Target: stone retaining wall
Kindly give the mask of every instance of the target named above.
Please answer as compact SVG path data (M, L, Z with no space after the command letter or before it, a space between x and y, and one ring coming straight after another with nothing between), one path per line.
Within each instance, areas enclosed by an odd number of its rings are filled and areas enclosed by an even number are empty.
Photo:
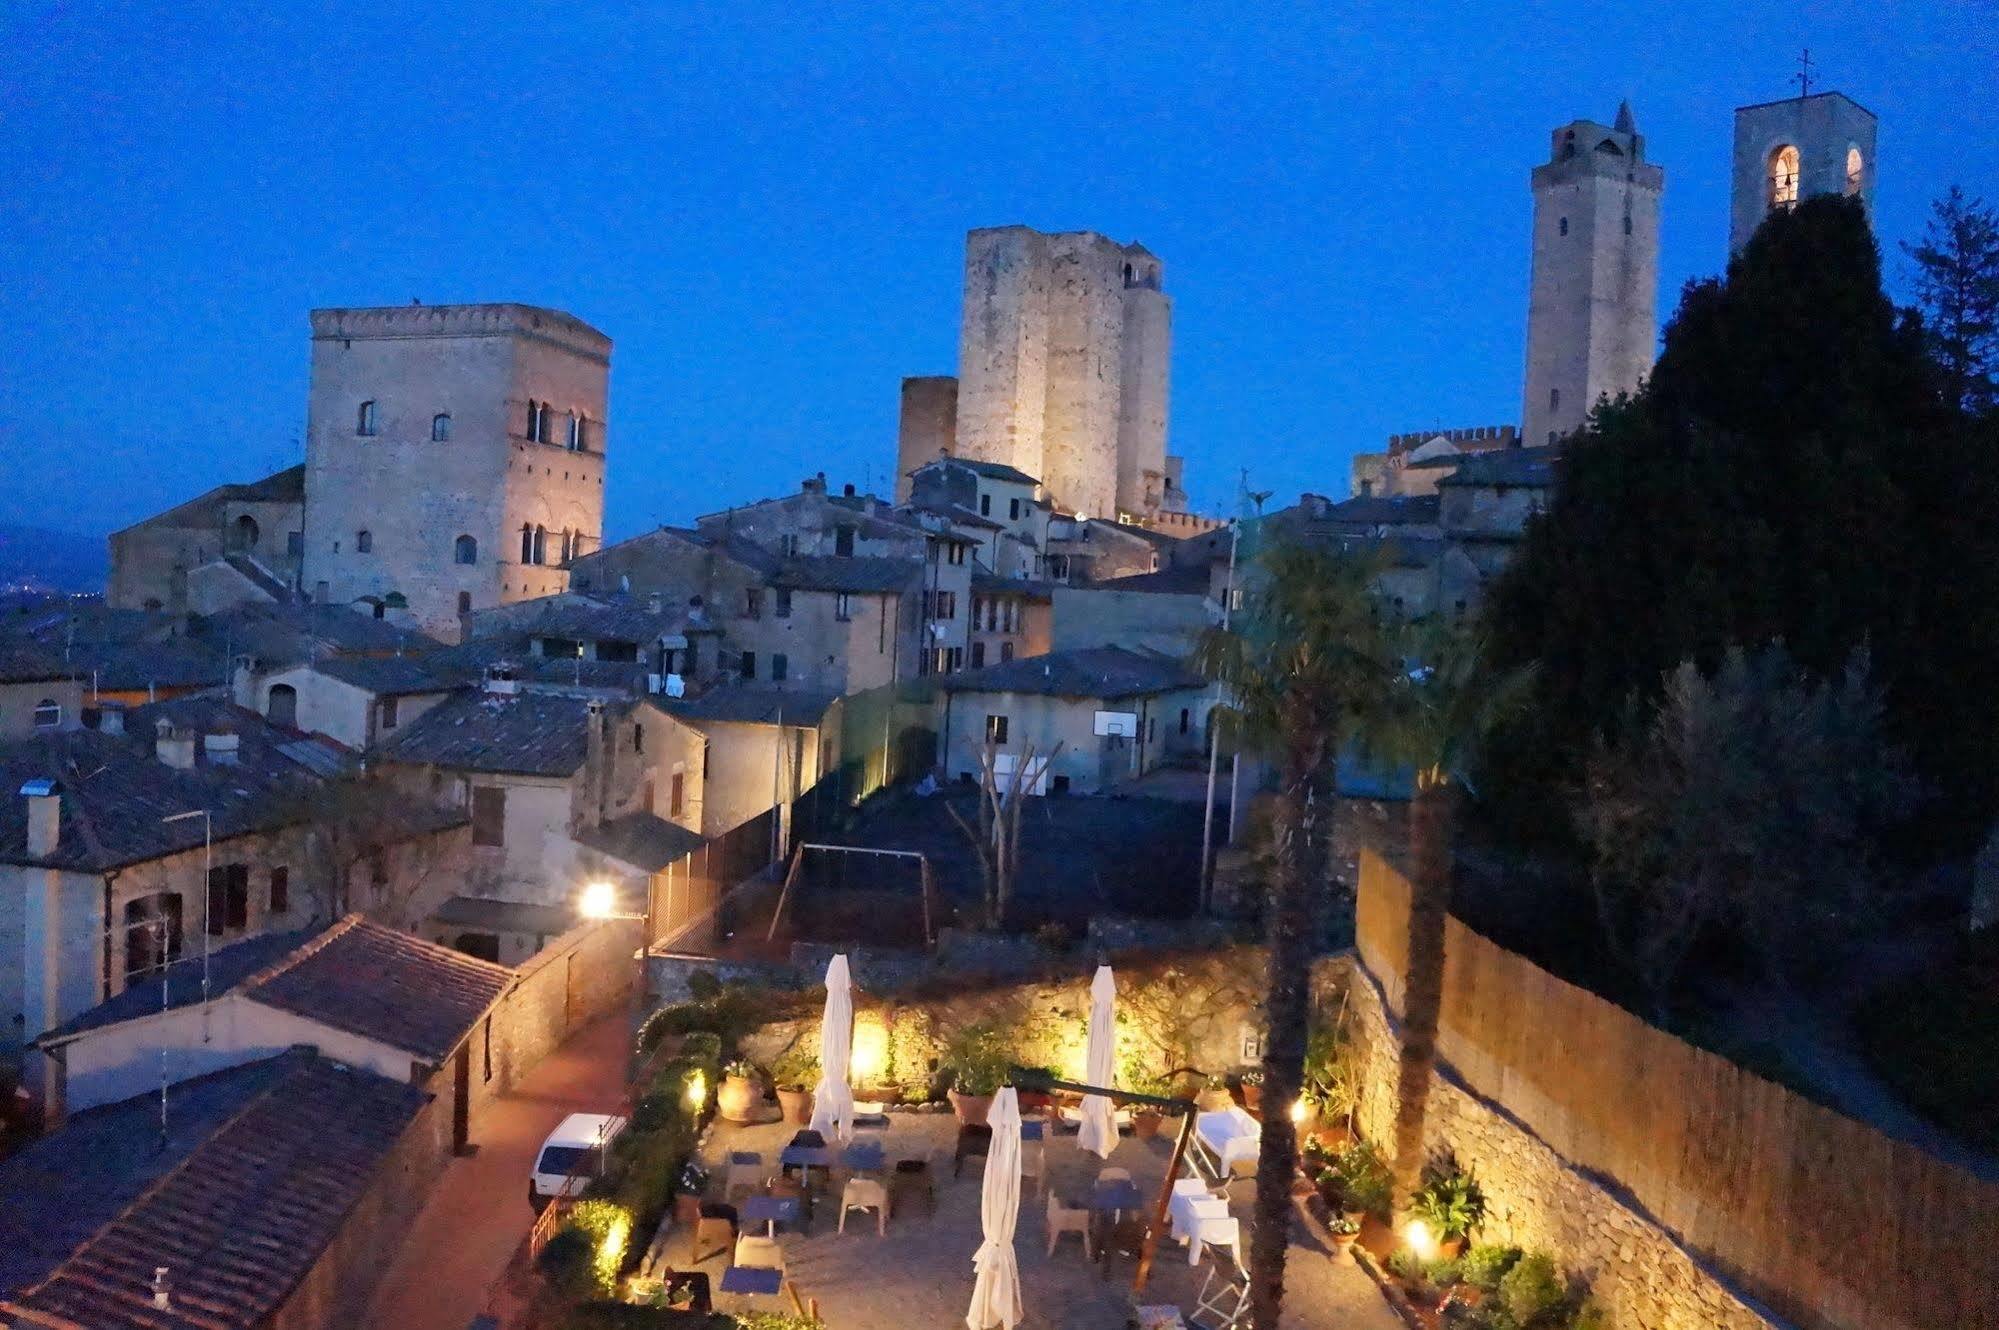
M1498 1106L1473 1094L1445 1068L1433 1075L1425 1119L1425 1145L1432 1158L1448 1154L1475 1175L1486 1198L1488 1214L1477 1240L1547 1250L1567 1274L1584 1279L1617 1330L1767 1330L1784 1325L1753 1307L1658 1226L1597 1177L1581 1171ZM1348 1023L1362 1053L1364 1093L1357 1121L1362 1135L1387 1150L1393 1142L1399 1037L1377 981L1356 958L1345 958Z

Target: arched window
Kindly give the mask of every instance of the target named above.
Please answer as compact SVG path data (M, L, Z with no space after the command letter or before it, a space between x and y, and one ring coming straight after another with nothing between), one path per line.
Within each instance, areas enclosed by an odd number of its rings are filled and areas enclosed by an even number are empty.
M1793 145L1782 145L1773 151L1768 161L1769 205L1771 209L1794 204L1798 201L1800 156L1798 149Z
M459 591L457 598L457 612L461 615L469 614L472 609L472 597L469 591Z
M1567 235L1569 231L1569 223L1566 217L1559 218L1559 234L1563 236Z
M537 525L533 531L532 563L543 566L546 562L546 544L547 532L545 527Z
M1850 146L1846 155L1845 172L1845 184L1844 191L1847 196L1856 196L1861 192L1864 164L1862 155L1857 146Z
M581 449L582 435L582 420L576 413L572 412L567 415L565 444L569 451L577 451Z
M1549 405L1551 410L1559 409L1560 405L1560 394L1558 388L1551 388Z
M246 513L236 519L231 528L231 540L233 548L240 550L248 550L255 547L260 537L260 529L255 519Z
M547 442L547 404L531 400L528 405L528 425L527 436L534 442Z
M279 684L271 687L267 696L266 712L267 718L272 724L296 729L297 709L297 693L293 685Z
M523 524L521 535L520 563L525 564L533 563L534 538L532 525Z
M376 402L371 399L358 404L356 422L356 434L360 436L374 436L377 432Z
M462 534L454 541L454 561L460 565L474 565L477 561L477 540L468 534Z
M431 440L437 442L449 441L451 434L451 416L447 413L440 413L433 416L431 427Z
M355 542L355 548L358 553L372 553L372 531L365 529L357 531Z
M62 710L60 704L54 699L44 698L35 706L33 714L33 722L36 729L43 730L59 728L62 720Z

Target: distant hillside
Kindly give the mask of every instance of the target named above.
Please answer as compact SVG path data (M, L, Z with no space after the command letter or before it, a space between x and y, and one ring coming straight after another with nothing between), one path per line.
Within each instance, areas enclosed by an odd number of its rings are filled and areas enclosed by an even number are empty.
M103 591L108 570L106 539L41 528L0 523L0 591L36 590L70 593Z

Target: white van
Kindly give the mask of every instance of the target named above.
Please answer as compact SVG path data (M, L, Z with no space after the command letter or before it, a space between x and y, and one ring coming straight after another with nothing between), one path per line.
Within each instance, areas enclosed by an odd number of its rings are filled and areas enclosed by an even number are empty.
M530 1180L529 1197L534 1210L539 1213L561 1192L572 1175L584 1182L598 1174L611 1144L626 1125L625 1117L602 1114L574 1113L565 1118L546 1139L536 1158Z

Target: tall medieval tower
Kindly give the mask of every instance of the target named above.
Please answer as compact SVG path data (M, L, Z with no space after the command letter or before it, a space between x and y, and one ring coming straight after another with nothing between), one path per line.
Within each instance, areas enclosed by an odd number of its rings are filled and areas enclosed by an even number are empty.
M372 606L378 614L401 609L427 630L456 641L462 613L564 590L567 560L601 546L610 339L569 314L515 304L319 309L313 312L301 582L313 601Z
M1529 447L1550 444L1581 426L1600 397L1635 391L1653 363L1656 344L1656 296L1663 169L1644 160L1644 141L1626 103L1611 126L1580 119L1553 131L1550 160L1532 171L1534 202L1532 261L1522 438Z
M1091 231L1045 233L1022 226L976 229L967 235L958 378L905 380L898 466L903 474L943 453L1008 465L1039 479L1052 502L1090 517L1143 519L1184 506L1166 450L1172 303L1162 288L1162 263L1141 244L1121 245Z
M1768 212L1823 193L1856 196L1871 208L1875 179L1876 117L1842 93L1826 92L1736 109L1734 127L1730 251L1739 253Z

